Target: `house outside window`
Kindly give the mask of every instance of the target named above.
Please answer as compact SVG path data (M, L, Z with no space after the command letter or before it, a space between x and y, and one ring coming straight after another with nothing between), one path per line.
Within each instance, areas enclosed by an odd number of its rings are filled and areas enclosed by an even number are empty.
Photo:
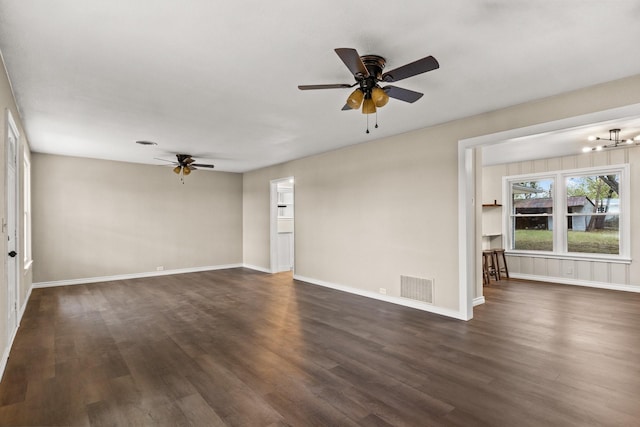
M522 250L553 251L553 209L554 201L553 192L554 182L553 178L541 178L524 181L512 181L510 186L511 214L510 222L512 233L512 249Z
M506 247L509 251L562 257L599 258L629 260L629 205L628 164L606 167L504 177L505 200L510 201L504 218Z
M567 216L567 248L569 252L599 253L606 254L620 254L620 194L620 173L609 173L607 174L568 176L566 182L568 207ZM573 200L585 200L584 209L572 209L570 205Z

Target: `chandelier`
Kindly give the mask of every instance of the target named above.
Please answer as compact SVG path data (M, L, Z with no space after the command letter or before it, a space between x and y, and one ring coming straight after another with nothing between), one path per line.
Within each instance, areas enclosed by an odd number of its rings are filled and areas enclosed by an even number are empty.
M595 136L589 136L587 140L591 142L598 141L604 141L605 143L601 145L594 146L587 146L583 148L583 152L597 151L601 151L604 149L620 148L640 145L640 136L634 137L636 138L620 139L620 133L621 129L610 129L608 138L603 138Z

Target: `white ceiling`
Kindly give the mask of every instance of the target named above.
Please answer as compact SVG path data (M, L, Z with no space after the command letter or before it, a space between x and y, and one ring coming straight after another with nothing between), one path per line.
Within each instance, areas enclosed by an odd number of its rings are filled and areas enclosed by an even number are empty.
M335 0L308 2L294 0L225 2L205 0L138 0L134 1L74 0L0 0L0 46L33 151L155 164L154 157L170 158L177 151L215 162L217 170L240 172L408 131L640 73L640 55L636 55L640 31L640 1L564 0L519 1L444 0L392 2L377 0L354 2ZM349 89L299 92L297 84L350 83L354 80L332 49L351 46L361 53L386 56L388 70L431 54L440 61L440 69L399 82L395 85L425 93L414 105L392 99L377 115L381 127L365 135L366 117L356 111L341 112ZM158 147L136 146L135 140L156 140Z
M586 147L593 148L599 145L610 145L614 143L607 141L588 141L589 136L594 136L606 139L613 135L608 131L615 128L620 129L619 138L625 140L640 137L640 117L621 117L614 120L595 123L583 126L569 128L558 131L536 134L524 137L508 139L484 146L482 150L483 165L487 166L545 158L566 156L580 154L591 155L591 152L584 154L582 150ZM630 147L624 143L624 147Z

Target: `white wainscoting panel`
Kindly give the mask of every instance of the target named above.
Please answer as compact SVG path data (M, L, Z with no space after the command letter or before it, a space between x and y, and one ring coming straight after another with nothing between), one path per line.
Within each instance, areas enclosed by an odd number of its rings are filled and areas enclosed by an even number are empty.
M534 275L533 262L533 258L527 257L524 257L520 258L520 272L523 274Z
M548 275L547 260L542 258L533 258L533 274L540 276L546 276Z
M632 279L630 275L630 265L626 263L598 261L536 257L507 255L509 272L516 278L520 277L535 280L546 277L545 281L556 281L561 284L573 280L575 284L588 283L584 286L594 286L598 284L604 284L612 286L601 286L611 289L617 289L627 286L640 286L640 278Z
M592 272L593 270L592 280L598 282L609 282L610 274L610 268L611 264L600 263L594 262L592 265Z
M547 262L547 275L555 277L562 277L564 276L562 268L562 264L561 260L557 259L548 259Z
M609 280L612 283L618 283L623 284L630 283L629 272L630 266L627 264L611 264L611 276Z
M589 281L592 276L592 263L589 261L576 261L577 270L577 274L576 278L579 280Z

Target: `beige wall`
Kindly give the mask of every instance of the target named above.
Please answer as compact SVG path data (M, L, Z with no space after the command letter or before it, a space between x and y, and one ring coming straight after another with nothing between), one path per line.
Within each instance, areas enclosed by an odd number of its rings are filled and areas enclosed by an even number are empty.
M29 155L29 146L13 96L8 78L5 72L4 65L0 57L0 130L2 134L0 138L0 210L4 222L7 218L6 207L6 162L7 110L10 111L20 134L18 153L18 171L20 186L20 190L18 194L21 209L23 205L22 195L23 191L22 168L24 151ZM9 343L10 338L7 333L7 282L6 269L7 257L3 256L0 265L0 354L4 353ZM19 282L18 299L18 311L24 307L28 293L31 288L31 267L25 270L22 256L18 254L18 278ZM19 247L18 251L21 255L24 249L24 243L22 239L23 232L22 215L18 216ZM1 233L3 254L7 254L7 236L3 226Z
M579 155L497 165L483 168L483 203L492 203L495 198L500 204L502 200L502 177L506 176L611 165L630 164L631 202L631 257L640 253L640 197L636 187L640 180L640 148L628 148L610 151L594 152ZM569 280L577 283L584 282L630 286L640 286L640 263L636 261L630 264L566 259L549 257L508 256L509 272L525 277ZM502 210L485 210L485 216L492 217L490 223L500 222Z
M44 282L150 272L161 266L166 270L235 264L242 262L242 174L198 170L184 179L184 185L169 167L165 167L33 153L32 158L33 184L34 282Z
M459 140L566 118L616 107L640 103L640 75L582 90L347 148L247 173L244 177L244 226L243 247L245 263L269 269L269 180L291 175L295 176L296 253L295 272L300 276L370 292L378 292L379 288L386 288L388 295L399 296L399 275L409 275L435 279L435 305L458 311L458 212L457 153Z

